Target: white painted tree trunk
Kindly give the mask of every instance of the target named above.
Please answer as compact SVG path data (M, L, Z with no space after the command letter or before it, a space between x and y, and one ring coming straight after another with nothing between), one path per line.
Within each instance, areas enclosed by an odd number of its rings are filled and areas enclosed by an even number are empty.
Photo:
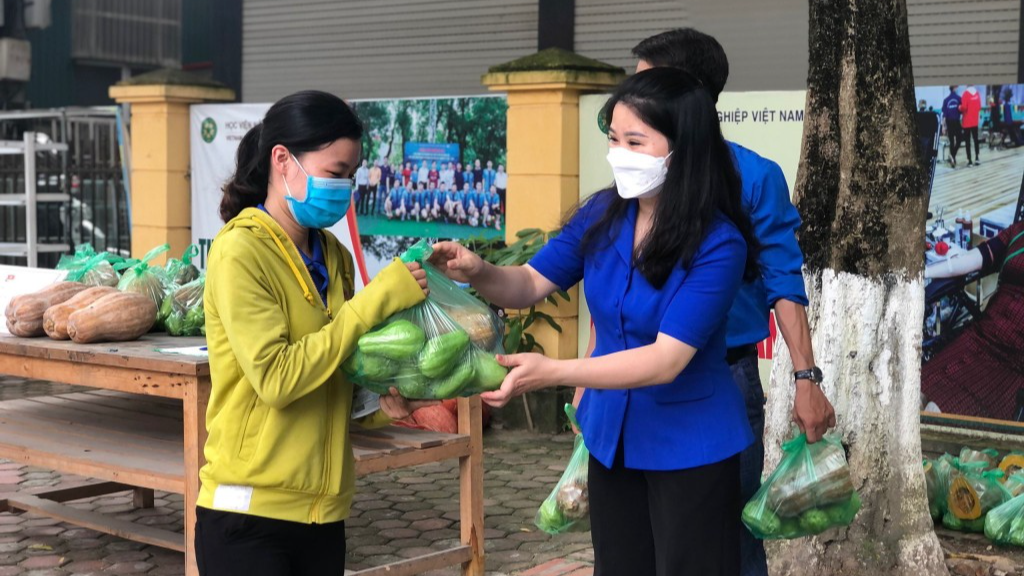
M893 275L879 280L827 270L809 280L809 316L816 360L826 376L823 388L837 411L837 433L847 447L854 483L863 500L862 508L851 528L831 530L819 536L773 544L768 548L772 575L862 575L923 576L948 574L929 516L921 460L920 431L920 363L924 293L921 278L909 281ZM781 444L792 436L791 412L793 404L792 364L788 350L781 340L776 344L767 411L765 471L773 471L781 458Z

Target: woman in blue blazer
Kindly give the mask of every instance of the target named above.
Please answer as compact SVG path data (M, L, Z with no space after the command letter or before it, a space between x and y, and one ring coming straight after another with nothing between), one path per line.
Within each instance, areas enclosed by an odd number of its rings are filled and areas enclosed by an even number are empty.
M552 386L588 387L577 412L585 442L591 453L589 480L592 534L597 576L739 575L740 486L738 454L753 441L743 402L726 363L726 316L743 278L755 274L756 242L740 201L740 182L721 132L713 100L699 82L676 70L656 68L633 75L618 88L601 114L609 127L609 155L616 183L579 207L556 236L524 267L496 267L456 243L436 244L435 260L454 280L471 283L487 300L507 308L526 308L585 279L585 291L599 338L592 359L556 360L532 353L499 357L511 370L499 391L482 395L485 402L499 407L522 393Z

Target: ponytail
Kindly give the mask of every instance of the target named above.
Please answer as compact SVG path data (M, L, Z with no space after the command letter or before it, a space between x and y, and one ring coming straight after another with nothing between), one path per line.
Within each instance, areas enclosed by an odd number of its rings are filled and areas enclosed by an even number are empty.
M221 219L225 222L232 220L245 208L258 206L266 201L269 176L269 157L261 149L260 142L264 124L260 123L248 131L240 142L236 155L236 171L223 188L223 195L219 210Z

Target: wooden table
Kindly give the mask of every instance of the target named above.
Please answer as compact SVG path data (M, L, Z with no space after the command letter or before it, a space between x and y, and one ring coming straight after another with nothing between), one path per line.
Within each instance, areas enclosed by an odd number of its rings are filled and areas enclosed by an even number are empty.
M194 551L195 502L199 491L199 468L204 464L203 449L206 438L205 415L210 393L209 362L204 358L158 353L157 348L203 345L201 339L148 336L138 342L82 345L40 338L26 339L0 336L0 374L78 385L96 389L82 393L0 402L0 458L96 479L84 485L31 495L17 494L0 501L0 511L35 512L132 540L186 552L186 575L197 575ZM459 399L459 434L443 434L390 427L372 431L353 428L351 436L358 475L455 458L460 459L461 546L357 573L366 576L403 576L456 564L463 565L463 574L476 576L484 574L481 410L479 398ZM137 507L152 506L154 490L184 494L185 535L128 522L67 506L62 502L132 489Z

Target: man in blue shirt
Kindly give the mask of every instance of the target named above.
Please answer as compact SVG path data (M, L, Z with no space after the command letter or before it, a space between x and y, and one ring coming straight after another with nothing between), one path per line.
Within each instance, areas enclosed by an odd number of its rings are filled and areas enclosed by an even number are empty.
M493 167L493 162L489 160L486 164L487 168L483 172L483 189L485 193L490 191L495 182L496 172Z
M402 178L399 174L395 179L384 204L384 215L390 220L396 217L402 217L398 212L401 206L402 196L405 192L405 188L402 182Z
M802 273L803 257L795 236L800 224L800 217L790 200L788 188L779 165L735 143L730 143L742 183L743 201L748 210L760 247L759 260L761 278L742 286L728 315L727 358L734 378L747 403L748 418L757 440L741 455L741 482L744 501L749 500L760 486L763 464L764 396L759 374L756 344L769 337L769 310L774 308L777 322L794 364L794 383L796 390L793 419L811 442L817 442L828 428L835 425L835 411L819 387L822 377L814 362L810 333L805 307L808 303ZM728 79L728 58L718 41L709 35L689 28L673 30L645 39L632 52L638 58L637 73L659 65L676 68L696 76L716 102ZM743 576L767 576L767 566L763 543L742 529L740 548ZM593 330L588 355L592 352L596 342ZM576 404L582 395L582 389L577 389Z
M942 111L943 119L945 123L945 130L950 147L950 152L951 156L950 165L952 168L956 168L956 156L963 139L963 133L960 108L962 99L956 90L958 86L949 86L950 94L943 100Z

